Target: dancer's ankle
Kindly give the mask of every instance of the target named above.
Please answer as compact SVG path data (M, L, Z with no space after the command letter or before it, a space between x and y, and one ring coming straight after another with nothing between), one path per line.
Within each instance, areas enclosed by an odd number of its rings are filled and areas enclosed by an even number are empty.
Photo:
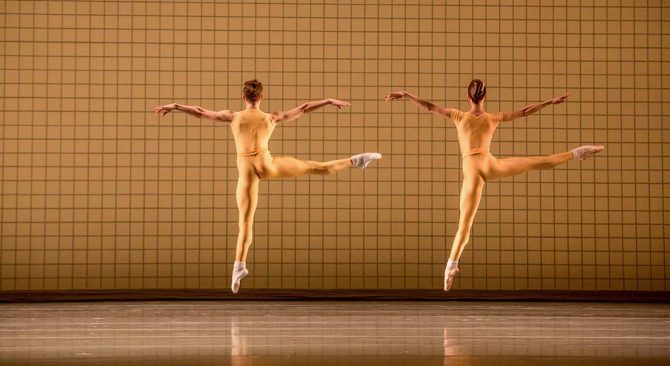
M246 263L242 261L235 261L234 264L233 271L242 270L246 268Z
M455 260L449 259L447 263L446 270L449 271L453 269L458 267L458 260Z

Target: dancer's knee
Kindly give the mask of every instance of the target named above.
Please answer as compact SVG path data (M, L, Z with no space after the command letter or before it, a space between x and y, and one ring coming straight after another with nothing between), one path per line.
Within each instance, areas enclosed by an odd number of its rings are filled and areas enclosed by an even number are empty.
M471 225L464 224L466 225L459 225L459 227L456 233L455 238L455 242L459 243L460 244L466 244L469 239L471 229Z
M251 225L244 223L240 222L239 226L238 243L242 244L245 246L249 245L252 241L253 236L252 229Z
M252 237L249 235L242 238L240 238L239 243L242 244L243 247L248 247L250 246L252 241Z

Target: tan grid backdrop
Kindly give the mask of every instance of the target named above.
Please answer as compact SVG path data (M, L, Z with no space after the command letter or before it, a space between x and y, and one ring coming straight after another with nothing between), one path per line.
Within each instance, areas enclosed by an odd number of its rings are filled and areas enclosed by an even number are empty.
M384 103L381 98L391 90L407 90L440 104L466 110L466 86L473 76L485 80L489 89L488 111L508 110L570 91L570 102L502 126L495 135L491 152L500 157L549 154L592 142L608 147L599 158L487 184L471 240L461 260L461 272L456 289L537 289L666 290L670 287L670 120L670 43L670 3L663 1L551 1L527 0L475 1L448 0L374 4L367 1L172 2L110 1L104 2L0 1L1 164L0 290L81 289L228 288L237 232L235 196L236 174L233 137L226 126L175 113L159 120L150 111L155 105L176 102L214 109L241 109L241 83L255 77L265 83L265 111L288 109L305 101L333 97L353 102L351 108L339 112L331 106L279 127L270 145L273 154L316 160L332 159L364 151L381 151L385 158L364 172L354 170L327 177L314 176L262 183L253 244L248 261L251 273L243 288L441 288L444 265L458 219L460 160L455 131L450 122L434 117L407 102Z

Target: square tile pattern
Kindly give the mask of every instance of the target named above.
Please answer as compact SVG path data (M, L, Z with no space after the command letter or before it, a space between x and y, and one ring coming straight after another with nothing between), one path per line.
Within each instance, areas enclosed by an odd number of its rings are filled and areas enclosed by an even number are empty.
M424 112L407 102L383 103L382 98L391 90L407 90L445 106L466 110L466 85L474 77L487 81L489 111L510 110L569 91L571 101L499 127L491 151L500 157L550 154L593 142L607 146L602 156L487 184L455 288L467 289L667 290L670 286L670 118L670 11L667 1L554 1L512 0L462 4L457 0L402 3L279 1L258 2L110 1L100 2L0 1L0 203L0 290L85 289L228 288L237 233L235 149L229 127L176 113L159 120L150 111L155 105L177 102L213 109L241 109L241 84L256 77L265 85L265 111L288 109L305 101L333 97L353 102L348 109L325 108L278 128L270 145L273 154L324 161L364 151L382 151L384 158L367 170L262 182L245 288L440 288L448 250L457 227L461 160L452 123Z

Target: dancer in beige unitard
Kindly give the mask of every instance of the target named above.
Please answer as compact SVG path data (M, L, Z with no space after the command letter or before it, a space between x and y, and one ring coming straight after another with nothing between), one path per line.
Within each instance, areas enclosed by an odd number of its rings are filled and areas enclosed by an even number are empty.
M289 111L268 114L259 109L263 96L261 83L255 80L245 82L243 90L243 100L246 106L246 110L235 112L230 110L212 111L196 106L187 106L174 103L155 107L155 113L163 116L172 111L184 112L199 118L204 118L215 121L230 123L235 141L237 153L237 164L239 175L236 195L239 212L239 233L237 242L235 263L233 268L231 289L235 294L239 290L240 282L248 273L245 261L252 241L253 221L258 199L259 180L302 176L308 174L329 175L343 169L354 167L364 169L370 162L381 158L380 153L363 153L344 159L322 162L299 160L292 157L272 157L268 149L268 142L277 124L297 119L305 114L327 105L333 105L339 109L351 104L335 99L327 99L305 103Z
M502 121L509 121L532 114L549 105L559 104L565 101L569 95L565 95L527 106L515 112L488 113L484 111L484 102L486 98L486 89L482 80L474 79L468 87L468 98L471 107L468 112L439 107L432 103L404 91L392 92L386 97L387 101L407 98L416 104L439 116L450 118L455 123L462 157L463 182L460 197L460 213L459 224L445 271L444 290L449 290L458 271L458 261L469 238L473 220L479 204L485 182L519 174L536 169L549 169L573 159L582 160L603 150L603 146L585 145L566 152L545 156L497 159L489 151L490 143L495 130Z

